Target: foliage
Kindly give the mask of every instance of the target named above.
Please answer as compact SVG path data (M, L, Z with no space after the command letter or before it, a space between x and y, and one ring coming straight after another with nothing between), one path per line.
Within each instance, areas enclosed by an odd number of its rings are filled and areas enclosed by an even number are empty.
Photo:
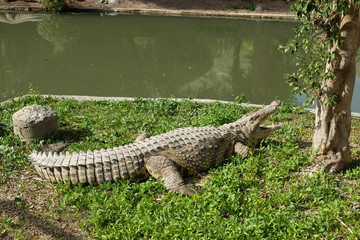
M329 95L321 89L322 84L325 79L334 79L334 73L328 69L326 71L326 64L328 60L334 61L338 54L336 51L331 48L334 44L342 44L343 40L340 33L338 21L342 14L346 13L349 9L349 1L344 0L330 1L327 0L323 1L312 0L308 1L301 0L297 0L292 10L294 11L302 22L300 26L295 29L295 40L290 41L286 46L280 46L280 50L284 53L289 52L296 55L296 60L297 72L286 76L287 81L291 88L293 93L305 94L309 98L307 104L313 104L315 99L319 99L322 96L326 96L327 101L334 104L339 100L334 96Z
M236 95L235 102L239 104L243 103L247 101L246 96L243 94L241 94L237 96Z
M305 104L309 105L314 103L314 99L319 96L320 87L323 79L327 77L325 71L325 66L327 57L326 46L321 40L321 34L310 33L306 32L305 26L301 26L296 29L296 38L301 39L300 41L296 40L290 41L287 46L280 46L280 50L284 53L290 52L293 54L297 53L295 56L297 71L291 74L285 76L293 94L305 95L308 99Z
M254 11L256 7L256 5L252 2L249 3L249 4L243 7L243 9L251 11Z
M38 1L44 8L46 10L57 12L63 11L67 6L66 1L67 0L38 0Z
M360 192L359 167L355 167L338 176L333 176L326 173L316 173L312 175L302 175L298 172L311 164L309 149L305 147L311 135L313 116L307 113L293 110L289 104L283 104L278 111L269 121L275 124L282 124L283 128L261 143L248 159L231 156L222 164L213 168L208 172L187 181L198 181L203 190L192 196L183 196L169 193L161 182L151 178L145 182L133 183L126 181L104 184L98 187L88 186L71 186L67 184L59 184L56 188L56 194L46 201L58 200L58 207L50 209L47 216L53 211L60 213L65 226L75 224L62 216L66 213L82 219L81 226L94 239L282 239L286 238L299 239L327 239L342 238L355 239L360 231L360 210L353 207L360 201ZM131 142L143 131L154 135L184 126L202 126L210 124L219 125L230 122L255 109L242 108L234 104L179 102L169 99L153 101L136 98L135 102L91 101L77 102L73 100L57 100L30 95L7 103L0 108L0 122L11 126L11 117L14 112L23 107L35 103L51 107L58 112L60 131L48 140L41 142L35 141L29 144L23 144L7 128L0 137L2 158L0 158L1 174L4 183L10 179L15 182L9 186L17 185L23 186L20 178L10 178L16 170L24 174L25 170L34 168L27 163L26 157L36 146L68 139L76 140L68 147L69 151L111 147ZM17 229L14 216L0 216L0 238L2 231L15 232L13 236L24 234L25 228ZM359 120L355 119L354 139L358 139L360 128ZM16 198L13 203L20 208L25 207L20 198ZM35 198L28 201L30 207ZM25 198L25 193L21 192L21 198ZM39 182L46 186L52 184Z

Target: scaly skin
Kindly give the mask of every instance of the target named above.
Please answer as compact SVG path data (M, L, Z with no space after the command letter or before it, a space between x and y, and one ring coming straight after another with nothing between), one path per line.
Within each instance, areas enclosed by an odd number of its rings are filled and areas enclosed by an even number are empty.
M273 113L280 104L280 101L275 101L257 112L248 114L233 123L221 125L218 129L214 126L180 128L163 134L151 137L145 134L141 135L134 143L114 148L75 153L52 153L36 151L30 155L29 159L42 177L52 182L60 180L64 182L70 181L74 185L79 183L97 185L107 181L117 181L121 179L129 179L135 181L146 179L149 174L159 180L163 180L167 190L188 195L193 193L192 187L184 183L183 176L196 174L207 170L212 166L221 162L229 156L235 153L244 156L248 156L249 148L245 145L252 145L265 138L281 126L260 126L260 123Z

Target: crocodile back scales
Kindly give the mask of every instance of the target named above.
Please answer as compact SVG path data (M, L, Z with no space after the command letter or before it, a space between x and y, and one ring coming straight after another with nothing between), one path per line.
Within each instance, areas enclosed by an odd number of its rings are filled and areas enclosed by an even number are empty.
M233 146L233 137L228 131L211 126L204 127L191 127L181 128L162 134L151 137L141 141L118 147L84 152L84 151L69 153L34 152L29 156L29 160L34 164L36 169L42 177L52 182L56 182L60 180L66 182L69 180L75 185L80 183L85 184L97 185L107 181L117 181L121 179L140 180L144 179L149 175L145 165L148 158L152 156L161 155L165 156L172 160L183 170L192 175L208 169L213 165L221 161L229 155Z

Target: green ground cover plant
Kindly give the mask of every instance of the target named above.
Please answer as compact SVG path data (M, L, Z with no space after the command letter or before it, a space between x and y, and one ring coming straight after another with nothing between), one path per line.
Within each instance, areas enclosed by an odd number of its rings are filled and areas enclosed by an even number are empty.
M112 147L129 143L143 132L155 135L186 126L204 126L210 124L219 125L237 120L244 114L256 109L241 107L235 104L179 102L170 99L152 100L138 99L134 101L89 101L61 100L30 94L0 105L0 123L11 126L11 114L27 105L39 104L51 107L58 112L60 130L45 141L34 141L26 144L21 142L9 128L0 128L0 239L194 239L333 239L337 238L354 239L359 238L360 226L360 166L356 164L348 170L335 175L318 172L307 174L302 171L312 163L311 152L311 142L314 116L300 108L294 108L288 104L283 104L275 115L269 118L269 122L284 126L254 149L249 158L231 156L222 164L204 173L187 180L200 186L200 191L191 197L168 193L162 183L152 178L146 181L133 183L126 181L104 184L98 187L63 184L54 185L40 179L26 157L36 146L67 140L73 141L66 150L74 151ZM360 121L354 117L352 135L353 158L359 159Z

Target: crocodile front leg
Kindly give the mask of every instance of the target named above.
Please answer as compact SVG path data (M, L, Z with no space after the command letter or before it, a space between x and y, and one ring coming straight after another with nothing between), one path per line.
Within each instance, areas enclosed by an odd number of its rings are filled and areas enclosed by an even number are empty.
M237 142L234 147L234 151L237 155L245 158L250 157L250 148L242 143L241 142Z
M174 162L164 156L151 156L146 163L146 167L149 173L155 178L159 180L163 180L166 188L168 190L175 193L180 193L186 195L190 195L195 193L191 185L186 185L176 166Z

